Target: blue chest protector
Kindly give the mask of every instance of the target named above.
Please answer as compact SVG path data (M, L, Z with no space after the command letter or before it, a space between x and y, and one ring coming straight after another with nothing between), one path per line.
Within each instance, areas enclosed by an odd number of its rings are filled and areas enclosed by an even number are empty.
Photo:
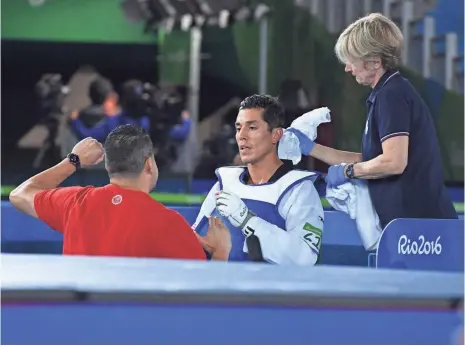
M270 223L282 229L285 229L285 221L278 211L279 204L283 196L295 186L305 180L310 180L314 181L317 177L315 173L306 171L294 170L290 171L273 183L267 183L259 185L248 185L243 182L242 178L245 172L244 167L223 167L216 170L216 174L220 184L220 189L234 194L241 198L250 210L254 212L257 216ZM248 261L247 248L242 230L231 225L227 219L220 216L215 207L211 212L210 216L216 216L220 217L231 232L232 248L229 257L229 261ZM204 222L197 227L196 232L203 236L208 232L208 222Z

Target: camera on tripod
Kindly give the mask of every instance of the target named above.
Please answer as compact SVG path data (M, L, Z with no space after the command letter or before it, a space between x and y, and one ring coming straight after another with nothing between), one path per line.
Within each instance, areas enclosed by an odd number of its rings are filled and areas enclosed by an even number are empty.
M59 149L56 144L56 140L60 123L60 118L65 114L64 105L64 101L70 90L68 86L63 83L61 74L44 74L35 86L35 91L38 97L40 118L41 118L40 123L47 127L48 133L43 145L39 151L33 163L33 167L36 168L42 166L45 158L49 159L51 164L58 161L61 158Z
M170 86L159 87L150 83L146 83L136 80L132 80L124 83L122 90L122 106L129 116L136 119L146 116L150 118L152 125L167 127L173 126L180 122L182 112L185 108L185 97L183 94L182 87Z
M126 81L122 87L121 100L122 107L125 113L130 117L134 119L139 119L147 116L150 120L150 136L157 151L157 162L159 168L172 162L177 158L176 144L170 139L170 132L173 127L182 121L182 112L186 109L185 95L185 91L182 87L176 86L165 86L161 87L149 83L145 83L137 80Z
M42 112L44 116L48 116L55 113L63 114L64 101L66 96L69 92L69 87L63 83L61 74L44 74L41 78L36 84L35 89L37 95L39 99L39 105Z

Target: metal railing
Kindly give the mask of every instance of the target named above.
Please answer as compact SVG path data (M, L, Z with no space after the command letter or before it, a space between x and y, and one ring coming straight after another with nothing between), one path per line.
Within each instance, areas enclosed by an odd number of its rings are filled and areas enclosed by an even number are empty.
M368 13L379 12L391 18L401 29L404 35L406 43L402 58L402 64L420 74L425 78L431 79L442 85L448 90L456 91L463 94L464 72L464 56L458 52L458 35L454 31L443 35L436 34L435 25L435 19L426 13L435 5L436 0L294 0L297 6L307 9L311 14L320 19L330 33L336 34L342 31L345 27L358 18Z

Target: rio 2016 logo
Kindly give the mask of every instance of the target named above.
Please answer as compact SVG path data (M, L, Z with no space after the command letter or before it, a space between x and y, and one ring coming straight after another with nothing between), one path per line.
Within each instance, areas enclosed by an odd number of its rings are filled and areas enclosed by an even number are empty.
M422 235L418 237L418 241L409 239L406 235L402 235L399 239L398 244L398 254L409 255L440 255L442 251L442 246L440 242L441 236L438 236L436 240L430 241L426 241L424 236Z

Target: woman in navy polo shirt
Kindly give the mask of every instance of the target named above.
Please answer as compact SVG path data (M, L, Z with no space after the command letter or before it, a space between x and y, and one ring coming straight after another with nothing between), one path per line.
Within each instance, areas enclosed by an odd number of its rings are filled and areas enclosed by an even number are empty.
M366 179L374 206L384 227L392 220L398 218L457 218L456 212L445 187L439 145L432 117L425 103L407 79L403 78L397 69L400 60L403 43L403 35L399 28L388 18L380 14L371 14L354 22L343 31L336 44L335 51L338 58L345 66L345 71L351 73L358 83L373 89L366 103L367 109L367 118L362 140L361 153L341 151L314 143L300 133L297 133L301 143L301 151L330 165L327 177L327 184L331 187L339 186L351 179Z

